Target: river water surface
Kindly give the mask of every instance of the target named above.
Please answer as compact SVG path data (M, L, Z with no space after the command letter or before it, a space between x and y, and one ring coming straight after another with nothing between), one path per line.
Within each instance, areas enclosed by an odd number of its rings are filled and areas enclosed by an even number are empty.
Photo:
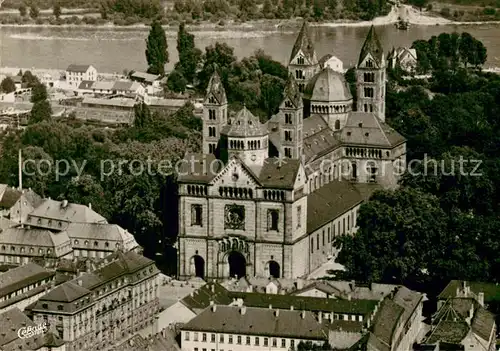
M147 28L121 29L86 28L0 27L0 66L64 69L71 63L92 64L101 72L121 72L125 69L141 70L146 68L145 53L145 42L148 32ZM203 48L218 41L224 42L233 47L238 58L249 56L257 49L262 49L275 59L286 64L299 29L274 29L262 30L248 29L228 30L220 29L200 30L192 29L198 48ZM485 24L481 25L471 25L411 26L408 31L397 31L393 25L376 28L385 50L400 46L409 46L416 39L426 39L443 32L466 31L484 43L488 50L488 61L486 66L500 66L500 26L496 24ZM341 58L346 68L354 64L368 29L367 27L323 27L311 27L311 33L319 57L329 53ZM176 30L167 31L167 36L170 54L170 67L177 61L176 40Z

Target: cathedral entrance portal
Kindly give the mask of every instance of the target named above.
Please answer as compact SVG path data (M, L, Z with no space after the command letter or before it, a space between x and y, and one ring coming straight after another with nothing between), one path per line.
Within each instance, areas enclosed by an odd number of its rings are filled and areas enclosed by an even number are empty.
M228 256L229 269L230 277L235 277L240 278L246 276L246 260L245 258L240 252L236 251L232 251Z
M195 255L192 259L192 264L194 267L192 267L192 271L193 269L194 268L194 272L193 272L195 277L199 277L203 279L204 279L205 271L205 263L204 259L200 256L199 255Z

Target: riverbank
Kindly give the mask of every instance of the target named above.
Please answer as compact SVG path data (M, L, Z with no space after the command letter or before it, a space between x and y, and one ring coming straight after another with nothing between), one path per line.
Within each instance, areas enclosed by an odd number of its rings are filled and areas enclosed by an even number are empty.
M478 25L491 24L495 25L500 24L500 21L462 22L449 20L445 18L437 16L426 11L420 11L408 5L403 5L398 8L394 5L388 15L374 18L372 21L339 20L327 22L313 22L309 24L314 27L366 27L371 25L380 26L391 25L397 23L399 17L406 18L411 25L426 26L453 25ZM195 31L216 30L223 31L238 30L249 31L253 30L268 31L273 31L287 29L293 29L299 27L302 22L301 18L287 20L265 19L242 22L232 20L213 22L200 21L186 25L190 30ZM28 24L0 24L0 28L4 27L9 28L23 27L24 28L63 28L113 30L122 31L131 30L149 30L149 25L145 24L119 25L108 23L99 25L93 24L38 24L30 23ZM162 26L168 31L176 31L180 22L174 22Z

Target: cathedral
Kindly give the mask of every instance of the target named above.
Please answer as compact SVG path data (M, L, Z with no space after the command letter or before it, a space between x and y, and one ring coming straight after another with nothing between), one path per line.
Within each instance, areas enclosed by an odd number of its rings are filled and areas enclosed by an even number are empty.
M295 278L307 276L337 253L333 243L336 236L355 233L359 206L377 189L395 187L405 166L406 156L406 140L385 123L386 61L383 49L372 26L361 49L356 69L357 100L354 107L353 97L343 75L324 62L333 56L318 59L305 22L293 46L288 67L290 73L278 113L264 124L245 107L233 115L229 115L226 94L217 69L210 79L203 108L203 153L187 154L178 176L179 207L178 274L180 278L195 276L212 279L248 276Z

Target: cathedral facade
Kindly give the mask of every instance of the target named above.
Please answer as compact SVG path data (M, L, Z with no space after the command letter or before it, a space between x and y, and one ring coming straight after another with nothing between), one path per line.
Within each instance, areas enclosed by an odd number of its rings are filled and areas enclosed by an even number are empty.
M203 125L203 153L187 154L178 176L179 200L178 273L182 279L192 276L219 279L235 276L254 276L294 278L306 276L336 253L333 244L335 236L356 232L358 208L376 189L394 187L405 166L406 154L405 139L385 123L386 59L375 31L372 26L362 47L356 69L357 85L356 107L343 75L324 63L325 59L318 59L305 22L292 49L289 65L290 75L285 88L279 112L264 124L245 107L233 116L229 115L226 94L217 70L210 79L204 104Z

